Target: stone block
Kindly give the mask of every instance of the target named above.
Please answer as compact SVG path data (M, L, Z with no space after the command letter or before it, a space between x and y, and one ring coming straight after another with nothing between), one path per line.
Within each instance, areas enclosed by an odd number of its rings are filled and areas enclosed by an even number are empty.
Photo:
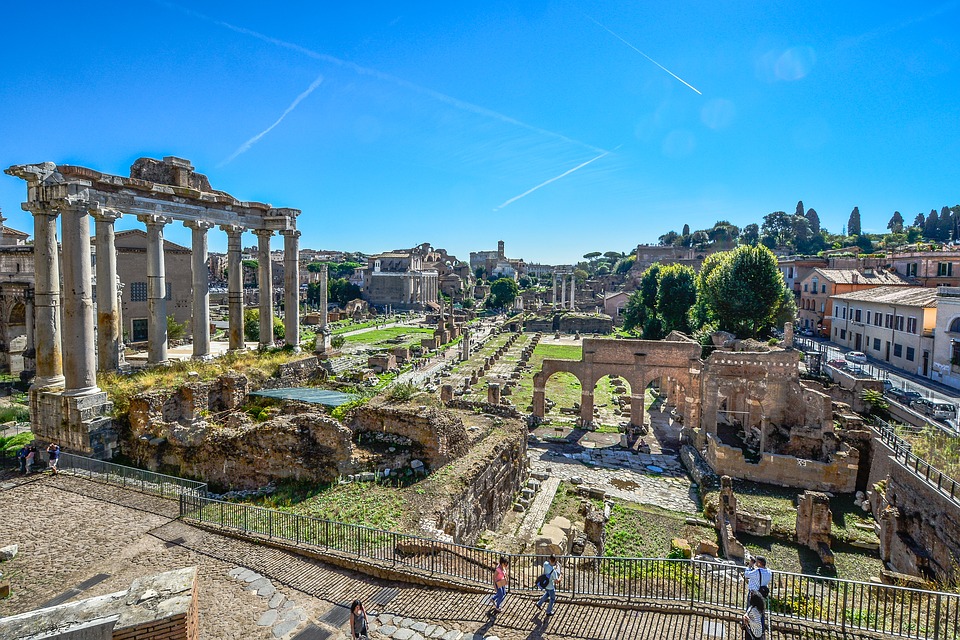
M690 544L686 539L678 538L673 538L670 543L671 557L676 553L681 554L683 558L688 559L692 557L692 549Z
M8 561L14 559L18 552L18 545L12 544L0 548L0 561Z
M697 555L708 555L716 557L719 553L719 547L716 542L704 539L699 541L697 547Z

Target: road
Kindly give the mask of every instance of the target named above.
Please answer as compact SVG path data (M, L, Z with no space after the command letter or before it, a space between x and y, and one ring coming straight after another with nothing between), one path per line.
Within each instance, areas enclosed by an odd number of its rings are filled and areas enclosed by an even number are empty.
M916 375L906 373L901 370L876 360L868 356L865 364L856 363L863 369L866 374L878 379L889 379L894 386L920 393L923 397L946 402L956 405L960 405L960 392ZM843 359L844 354L852 350L822 340L804 337L796 337L795 342L798 346L806 350L815 350L824 353L823 363L838 359Z

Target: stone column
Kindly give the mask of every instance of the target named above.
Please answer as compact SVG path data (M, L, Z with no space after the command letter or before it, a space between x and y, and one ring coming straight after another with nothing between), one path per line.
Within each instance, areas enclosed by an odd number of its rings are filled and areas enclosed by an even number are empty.
M316 334L315 347L314 351L321 356L326 356L331 348L331 343L330 330L328 326L328 265L322 264L319 272L320 294L320 327Z
M117 285L117 259L115 245L115 233L114 222L121 217L120 212L97 207L92 213L95 220L97 303L97 350L98 368L102 371L117 371L120 366L120 346L122 342L122 326L120 322L120 308Z
M23 206L34 215L34 254L35 288L34 335L36 346L36 373L32 389L37 390L63 388L64 380L61 355L60 270L56 231L56 218L59 212L44 206Z
M167 363L167 316L163 227L172 221L172 218L156 215L139 215L138 219L146 225L147 233L147 279L148 325L148 364Z
M208 252L208 242L207 231L214 226L212 222L202 221L188 221L183 224L192 231L192 245L191 264L193 295L192 324L193 358L202 360L211 359L210 340L209 279L209 271L207 266Z
M566 297L566 274L562 274L560 283L561 297L561 304L560 308L565 309L567 304Z
M299 297L300 292L299 271L299 243L300 231L294 229L280 232L284 239L284 315L285 341L288 346L292 346L295 352L300 352L299 319Z
M228 307L229 329L229 351L241 351L245 349L244 334L244 315L242 251L241 245L243 229L235 225L223 225L219 227L228 235Z
M274 232L267 229L258 229L253 232L258 238L258 267L260 334L259 341L260 347L269 347L274 345L273 325L273 295L272 274L270 250L270 240Z
M26 337L24 354L26 355L35 350L34 331L35 333L34 310L34 289L27 289L25 293L24 306L25 304L25 325Z
M93 305L89 202L81 200L65 203L61 210L63 275L63 326L62 341L67 348L63 350L63 369L65 380L64 396L83 396L99 392L96 379L95 335Z
M575 274L570 274L570 309L575 311L575 287L576 281Z

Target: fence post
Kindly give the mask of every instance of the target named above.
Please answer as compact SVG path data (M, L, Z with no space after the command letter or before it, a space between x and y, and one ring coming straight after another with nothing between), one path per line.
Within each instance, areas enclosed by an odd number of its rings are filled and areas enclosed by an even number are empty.
M848 583L844 581L843 586L843 601L841 615L841 631L845 631L846 623L847 610L848 598Z
M273 510L267 510L268 516L268 535L271 539L273 536Z

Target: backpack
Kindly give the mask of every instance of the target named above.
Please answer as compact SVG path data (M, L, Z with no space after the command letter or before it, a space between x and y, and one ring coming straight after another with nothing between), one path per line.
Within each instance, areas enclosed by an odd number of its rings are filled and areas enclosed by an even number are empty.
M539 590L544 590L549 582L549 575L545 573L536 578L535 585Z

